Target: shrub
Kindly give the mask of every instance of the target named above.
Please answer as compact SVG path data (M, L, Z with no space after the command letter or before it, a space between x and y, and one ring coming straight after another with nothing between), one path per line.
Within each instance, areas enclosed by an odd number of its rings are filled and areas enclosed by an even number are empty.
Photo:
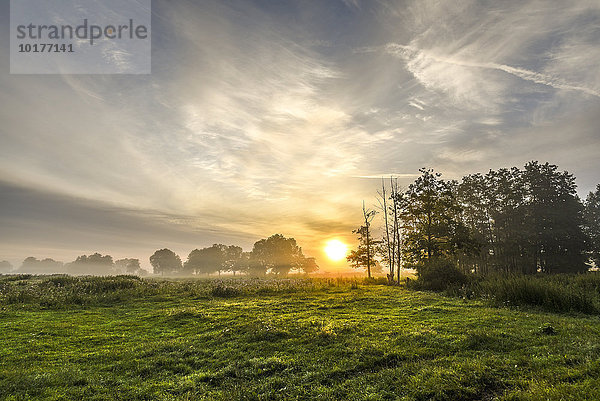
M418 273L418 278L416 285L421 289L437 291L442 291L447 289L452 286L460 286L469 282L468 278L452 261L445 259L432 259L416 266Z

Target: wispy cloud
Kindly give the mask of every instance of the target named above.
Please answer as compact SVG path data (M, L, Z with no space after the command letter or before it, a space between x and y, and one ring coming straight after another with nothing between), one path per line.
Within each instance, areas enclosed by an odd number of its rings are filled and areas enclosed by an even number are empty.
M580 91L593 96L600 97L600 92L590 88L566 82L560 78L537 72L528 70L521 68L517 68L506 65L488 62L479 62L459 59L451 57L441 57L426 51L415 48L412 46L401 45L394 43L389 43L384 48L387 53L400 57L406 60L409 66L417 64L427 64L427 62L413 62L418 59L426 59L439 63L463 67L478 68L496 70L502 71L515 76L524 80L548 86L557 89L562 89ZM420 78L424 73L416 68L414 73ZM430 64L428 68L432 68Z

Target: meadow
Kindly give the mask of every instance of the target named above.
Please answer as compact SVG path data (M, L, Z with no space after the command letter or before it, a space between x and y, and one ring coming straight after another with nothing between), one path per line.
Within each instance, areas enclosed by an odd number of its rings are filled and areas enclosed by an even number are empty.
M600 323L595 280L556 278L553 287L532 283L501 281L494 288L504 287L503 296L491 297L490 283L476 283L449 291L447 295L383 285L379 282L326 279L272 279L174 280L143 279L133 276L100 277L40 276L0 276L0 400L320 400L600 400ZM541 299L563 298L564 291L580 294L579 284L591 298L554 307ZM522 291L535 293L540 292L530 300Z

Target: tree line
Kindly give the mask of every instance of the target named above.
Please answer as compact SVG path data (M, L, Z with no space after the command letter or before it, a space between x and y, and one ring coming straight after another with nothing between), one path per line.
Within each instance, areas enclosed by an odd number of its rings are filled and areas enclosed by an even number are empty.
M307 273L311 273L319 269L314 257L305 257L301 249L294 238L287 238L280 234L274 234L268 238L257 241L250 252L244 252L240 246L231 245L215 244L209 247L192 250L184 263L179 256L169 249L157 250L150 258L154 273L164 275L205 275L226 272L234 274L263 275L270 274L278 276L285 276L293 269Z
M108 275L123 274L142 275L146 274L146 270L141 267L139 259L129 258L114 260L112 256L95 253L90 255L82 255L77 257L75 261L66 263L49 258L39 259L32 256L25 258L18 269L13 270L12 265L6 261L0 262L0 273L12 273L45 274L60 273L78 275Z
M274 234L268 238L257 241L250 252L244 252L240 246L231 245L215 244L209 247L191 250L185 262L173 251L166 248L158 250L149 258L154 274L171 276L178 275L206 275L227 272L234 274L261 275L271 274L278 276L285 276L293 269L300 272L308 273L315 272L319 268L314 257L306 257L294 238L287 238L280 234ZM13 270L11 264L6 261L0 262L0 273L20 273L39 274L62 273L78 275L103 275L124 274L143 275L147 273L141 266L139 259L129 258L113 260L112 256L95 253L91 255L81 255L73 262L65 263L48 258L40 260L34 257L27 257L18 270Z
M428 267L444 265L461 272L485 275L492 273L578 273L587 271L591 266L600 266L600 185L583 201L576 194L575 176L565 171L560 171L556 165L531 161L522 168L512 167L464 176L461 180L443 180L440 173L430 169L420 169L421 175L405 189L400 189L396 180L391 178L389 183L382 179L382 188L378 193L378 206L371 210L363 207L363 224L355 231L359 236L359 246L347 257L352 266L365 268L369 274L371 267L381 262L387 266L389 280L399 281L402 268L415 268L421 275ZM383 235L374 239L371 227L371 221L376 212L383 217Z

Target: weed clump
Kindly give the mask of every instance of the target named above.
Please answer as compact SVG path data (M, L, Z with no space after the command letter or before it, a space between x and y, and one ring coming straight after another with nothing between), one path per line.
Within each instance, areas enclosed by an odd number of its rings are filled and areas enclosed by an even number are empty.
M557 333L557 332L554 328L554 327L548 324L542 327L540 327L540 331L542 334L549 335L556 335Z
M230 286L222 285L219 284L211 289L211 295L214 297L226 298L230 298L238 296L241 293L235 288Z

